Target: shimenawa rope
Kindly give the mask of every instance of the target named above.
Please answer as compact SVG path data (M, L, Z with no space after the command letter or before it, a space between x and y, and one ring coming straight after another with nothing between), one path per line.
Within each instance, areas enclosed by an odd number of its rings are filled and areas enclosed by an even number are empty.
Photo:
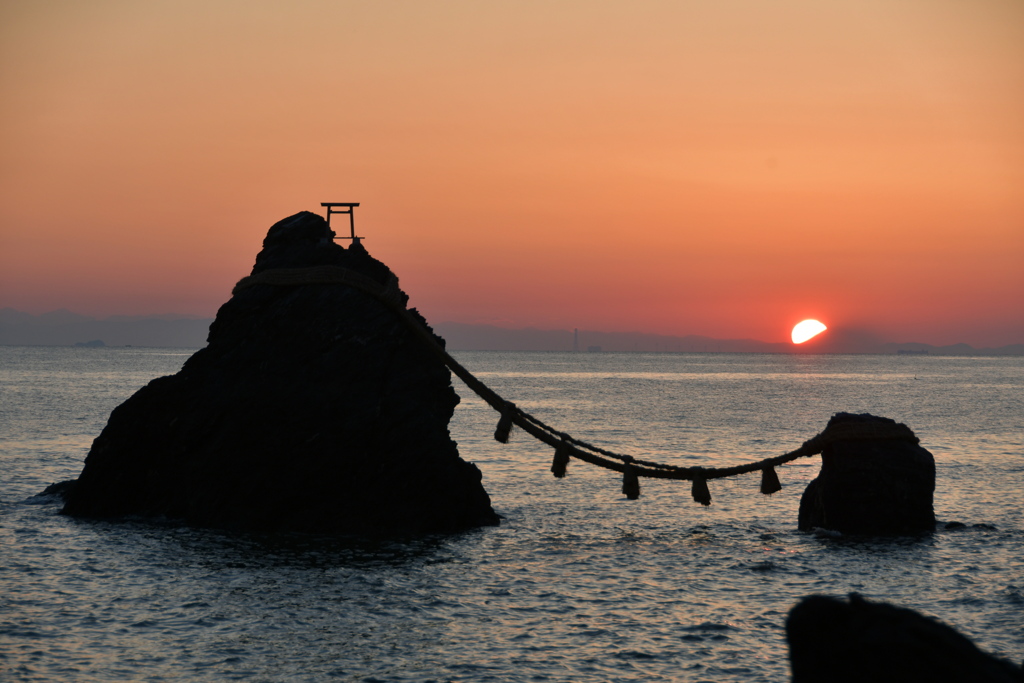
M494 436L501 443L508 443L513 425L518 426L533 437L555 449L551 470L555 477L564 477L570 457L623 474L623 494L632 500L640 496L639 477L684 480L692 481L691 494L695 501L707 506L712 500L706 481L758 471L762 472L760 492L767 495L782 490L774 468L797 459L818 454L829 444L838 441L888 440L919 441L910 428L900 423L833 425L789 453L732 467L683 467L642 460L601 448L557 430L498 395L453 358L405 307L397 279L392 275L385 285L355 271L339 266L310 267L266 270L240 280L232 290L233 295L249 287L260 285L289 286L316 285L346 285L368 294L391 310L464 383L501 415Z

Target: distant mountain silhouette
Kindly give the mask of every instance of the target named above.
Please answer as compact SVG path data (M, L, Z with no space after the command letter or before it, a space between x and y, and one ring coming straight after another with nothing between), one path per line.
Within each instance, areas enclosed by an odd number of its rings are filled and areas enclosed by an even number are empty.
M62 309L40 315L33 315L8 308L0 309L0 345L53 346L70 346L90 342L101 342L105 346L133 346L199 348L204 346L212 318L165 315L155 316L116 316L101 320Z
M578 347L582 350L591 347L600 347L603 352L716 352L777 353L790 351L790 344L776 344L747 339L739 340L722 340L704 336L691 335L682 337L644 333L587 331L579 330ZM475 325L451 322L444 322L433 325L440 335L445 338L449 349L458 350L539 351L573 351L573 330L507 329L489 325Z
M718 339L697 335L675 336L640 333L578 330L578 348L600 347L603 352L706 352L729 353L819 353L892 354L911 351L933 355L1024 355L1024 344L1015 344L993 349L976 349L966 344L939 346L921 343L894 343L881 340L867 331L836 328L798 346L788 343L774 343L748 339ZM490 325L475 325L451 322L434 324L435 330L446 339L449 350L542 351L573 351L573 330L508 329Z
M604 352L817 353L890 354L913 352L934 355L968 355L981 356L1024 355L1024 344L1015 344L996 348L976 349L966 344L939 346L916 342L900 343L887 342L861 330L835 328L799 346L788 343L772 343L749 339L718 339L698 335L674 336L632 332L609 332L578 330L578 348L582 350L597 346ZM133 346L199 348L205 346L209 326L214 319L171 315L135 316L114 316L101 320L62 309L40 315L33 315L8 308L0 309L0 345L31 345L68 346L99 339L107 346ZM489 325L442 322L432 326L446 340L448 349L456 351L480 350L497 351L573 351L573 330L510 329Z

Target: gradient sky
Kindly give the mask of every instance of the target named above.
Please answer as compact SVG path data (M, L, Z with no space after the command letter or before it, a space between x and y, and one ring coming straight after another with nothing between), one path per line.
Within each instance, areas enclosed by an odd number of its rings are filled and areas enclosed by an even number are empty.
M420 2L0 0L0 304L37 314L61 307L89 315L179 313L211 316L251 265L270 224L325 201L359 201L355 222L370 252L391 266L427 320L787 341L791 326L805 316L901 342L990 346L1024 342L1024 3L1019 0L803 0Z

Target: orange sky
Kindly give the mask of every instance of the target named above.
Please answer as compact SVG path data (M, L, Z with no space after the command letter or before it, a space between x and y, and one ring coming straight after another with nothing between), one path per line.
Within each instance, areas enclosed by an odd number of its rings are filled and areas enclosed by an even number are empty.
M360 201L356 224L370 252L391 266L428 320L524 326L786 340L795 321L814 316L834 327L865 329L892 341L987 346L1024 342L1024 4L1018 0L821 0L416 2L0 0L0 306L38 313L62 307L90 315L161 313L212 315L251 265L267 228L281 218L325 201Z

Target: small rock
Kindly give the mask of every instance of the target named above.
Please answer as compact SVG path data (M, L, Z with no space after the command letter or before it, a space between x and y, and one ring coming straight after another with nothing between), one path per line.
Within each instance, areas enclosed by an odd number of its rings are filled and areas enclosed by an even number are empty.
M890 419L866 414L837 413L830 420L821 436L827 442L821 455L822 463L818 477L808 484L801 499L798 515L798 528L807 532L817 528L849 534L914 534L934 531L933 495L935 484L935 466L932 454L920 446L912 431Z

